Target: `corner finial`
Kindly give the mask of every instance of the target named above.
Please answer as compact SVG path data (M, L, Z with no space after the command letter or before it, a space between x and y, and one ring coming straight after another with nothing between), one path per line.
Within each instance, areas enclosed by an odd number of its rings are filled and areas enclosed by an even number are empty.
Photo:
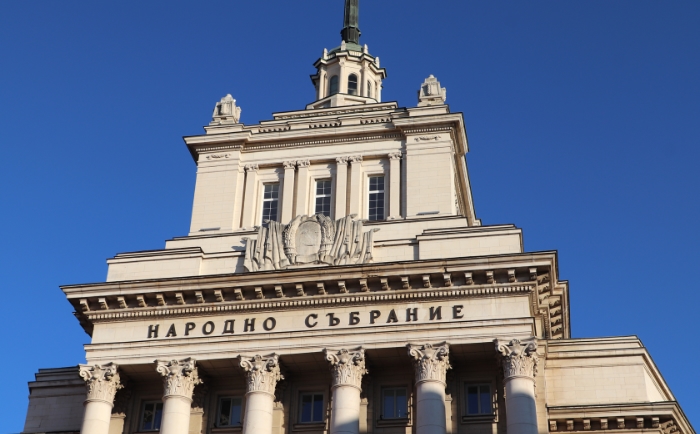
M241 108L236 105L236 100L229 94L228 94L216 103L212 116L212 121L209 125L218 124L234 124L239 122L241 112Z
M359 44L359 41L361 33L359 27L359 0L345 0L343 29L341 31L341 36L343 40L349 43Z
M446 89L441 87L439 81L431 74L422 84L418 93L418 100L419 98L418 107L425 106L438 105L445 104L446 96Z

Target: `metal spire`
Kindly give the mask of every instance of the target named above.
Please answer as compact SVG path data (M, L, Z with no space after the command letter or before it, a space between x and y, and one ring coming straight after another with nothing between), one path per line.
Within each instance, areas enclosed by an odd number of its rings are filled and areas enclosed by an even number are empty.
M341 32L342 40L349 43L359 44L359 41L361 33L359 27L359 0L345 0L344 19L344 26Z

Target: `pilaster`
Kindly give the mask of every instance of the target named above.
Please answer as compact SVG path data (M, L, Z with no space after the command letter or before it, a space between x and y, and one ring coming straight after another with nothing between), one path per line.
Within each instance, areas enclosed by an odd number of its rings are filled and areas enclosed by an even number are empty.
M388 154L390 160L389 177L389 200L388 219L396 219L401 217L400 201L401 193L401 166L402 152Z
M337 219L347 216L347 174L348 170L347 166L349 157L336 157L335 207L335 213L334 218Z
M296 206L294 212L295 216L307 214L307 210L309 198L309 172L310 160L300 160L296 162L298 170L297 177Z
M358 155L349 157L351 167L350 180L351 185L350 188L350 193L349 214L357 214L361 219L360 213L362 206L363 189L361 175L361 165L363 159L361 155Z
M284 170L281 215L281 222L287 223L293 219L295 177L295 173L296 161L286 161L283 163Z
M250 229L256 225L256 199L257 177L257 173L259 168L257 164L247 164L245 167L246 176L245 183L245 195L244 195L242 227L246 229Z

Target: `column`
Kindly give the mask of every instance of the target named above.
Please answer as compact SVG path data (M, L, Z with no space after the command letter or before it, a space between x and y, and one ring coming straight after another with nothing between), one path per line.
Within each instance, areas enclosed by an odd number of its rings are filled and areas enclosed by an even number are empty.
M347 212L347 165L349 157L336 157L336 175L335 198L335 212L334 217L336 220L346 216Z
M294 217L293 213L294 199L294 190L295 184L294 182L296 161L286 161L283 163L284 169L283 189L282 196L281 223L288 224Z
M332 388L330 434L359 434L359 422L361 399L361 386L362 376L367 373L365 366L364 349L360 348L351 352L345 348L338 351L331 351L324 349L324 356L331 366L332 378Z
M247 164L245 167L246 176L245 183L245 190L243 206L242 228L250 230L256 225L256 199L255 195L257 184L257 172L259 168L257 164Z
M79 374L82 379L86 381L87 393L87 398L84 403L84 415L81 430L81 434L108 434L112 408L117 390L123 387L120 382L118 370L118 365L111 363L101 365L79 365Z
M362 156L350 156L349 159L351 165L350 184L351 182L350 191L350 197L349 214L355 214L361 218L360 214L362 197L362 185L360 171L362 160Z
M446 413L445 404L446 370L452 368L449 364L449 348L447 342L433 347L430 343L422 346L407 345L409 355L414 359L416 388L416 405L417 409L416 424L416 434L446 434Z
M522 341L514 339L507 343L505 341L495 340L496 351L501 355L504 376L507 429L508 434L537 434L538 430L535 397L535 376L537 371L538 357L536 352L537 342L535 338L530 338Z
M402 157L402 152L397 152L395 153L389 154L390 163L389 178L389 215L388 219L391 220L396 219L401 217L400 203L401 191L401 166L400 162Z
M164 388L163 403L164 401L160 434L189 434L190 410L194 387L202 382L199 378L195 360L191 358L185 359L168 361L156 360L156 371L163 376Z
M297 177L298 175L297 186L295 215L304 215L308 214L308 196L309 188L308 184L309 178L308 172L309 172L310 160L300 160L296 162L298 169Z
M239 356L239 364L246 372L247 391L245 397L246 401L243 421L242 434L271 434L273 425L273 411L276 385L283 377L280 372L277 354L265 357L258 355L253 357Z

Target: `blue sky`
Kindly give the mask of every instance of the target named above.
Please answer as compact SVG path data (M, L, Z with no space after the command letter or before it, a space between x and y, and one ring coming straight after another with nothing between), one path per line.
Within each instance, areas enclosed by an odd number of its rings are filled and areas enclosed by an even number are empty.
M406 107L416 105L416 91L424 78L433 73L446 89L451 111L464 113L471 151L467 156L477 214L484 224L514 223L523 229L526 250L559 250L560 278L570 280L573 337L636 335L642 339L692 423L700 425L699 379L692 364L700 359L698 307L700 299L698 286L700 115L700 3L692 1L480 2L458 0L361 0L362 40L388 71L382 97ZM27 383L38 368L75 365L84 361L83 344L88 342L58 285L103 281L106 275L105 259L119 252L163 248L165 239L187 234L196 168L180 137L202 133L216 101L229 92L238 100L245 124L272 118L270 113L303 108L314 96L309 76L323 49L339 45L343 0L240 1L0 2L0 126L2 145L0 180L0 226L4 229L0 259L4 304L1 320L6 357L0 400L0 433L22 431L27 404Z

